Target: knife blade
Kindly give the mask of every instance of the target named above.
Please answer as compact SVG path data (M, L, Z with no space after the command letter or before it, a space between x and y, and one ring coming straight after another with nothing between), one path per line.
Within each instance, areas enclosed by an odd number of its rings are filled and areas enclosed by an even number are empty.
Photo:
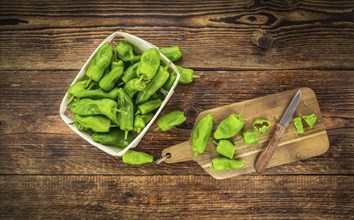
M276 132L275 133L265 149L261 152L256 162L255 166L255 170L260 174L264 172L272 157L279 143L281 138L289 124L301 100L302 94L300 88L296 93L286 110L283 115L281 119L277 124Z

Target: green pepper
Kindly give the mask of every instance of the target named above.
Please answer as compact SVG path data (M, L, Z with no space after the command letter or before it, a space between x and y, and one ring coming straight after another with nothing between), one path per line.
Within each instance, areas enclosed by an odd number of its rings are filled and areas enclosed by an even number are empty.
M122 60L127 62L128 61L132 63L139 61L140 57L139 55L135 55L134 53L134 49L132 45L125 41L120 41L116 47L115 49L115 53L118 58Z
M231 114L221 122L218 126L216 130L213 135L215 139L225 139L230 138L240 131L242 128L244 124L244 123L240 115L235 114Z
M150 121L154 116L154 114L152 113L147 113L149 114L145 114L141 115L141 118L144 120L145 124L148 124L149 121L150 123Z
M97 100L87 99L82 99L76 102L75 102L71 105L70 109L74 114L84 116L100 115L104 115L116 124L118 124L117 113L116 115L117 104L114 100L108 99L101 99Z
M187 68L186 68L176 65L177 68L180 74L179 82L183 84L188 84L192 82L193 82L194 77L195 78L200 78L200 76L194 74L194 70Z
M164 89L168 91L171 89L177 77L177 74L174 72L172 72L169 77L168 79L163 86L163 90Z
M258 136L257 132L254 130L248 130L250 131L246 131L243 133L243 137L245 144L249 145L253 144L257 144L259 139Z
M181 124L186 121L187 118L185 117L184 112L177 110L175 111L173 111L167 114L162 116L157 122L157 125L161 131L167 131Z
M114 100L117 98L118 94L118 88L115 88L108 92L103 91L105 90L100 89L90 90L86 90L81 92L77 94L76 95L77 98L81 99L85 98L96 99L101 99L105 98Z
M160 55L159 51L155 48L151 48L147 50L142 54L141 59L138 66L137 72L137 76L143 79L144 80L151 80L155 75L160 65Z
M125 67L124 62L121 60L113 62L112 62L110 67L110 71L111 71L116 68L118 67L122 67L124 70Z
M231 141L227 140L220 140L218 144L217 143L216 151L220 154L231 159L235 156L234 155L236 148L235 146Z
M115 129L111 129L107 134L107 132L103 133L96 133L92 135L92 139L96 142L106 145L109 145L119 147L125 147L129 145L134 139L134 136L130 134L128 136L126 140L125 137L125 132L121 130L118 128L113 128Z
M304 132L303 124L302 122L302 118L300 117L296 117L293 119L294 125L298 134L303 134Z
M112 89L116 84L120 78L123 74L124 68L122 67L116 67L108 73L99 81L99 85L103 90L108 91Z
M127 164L136 165L141 165L147 163L152 163L153 161L153 156L150 155L146 153L142 152L140 152L132 150L128 150L122 157L122 161Z
M157 99L155 100L151 100L143 103L138 106L138 109L137 114L146 114L153 111L154 110L160 107L163 101L161 99Z
M260 119L256 119L253 124L254 129L258 131L262 134L264 134L268 129L269 131L270 126L270 122L267 120Z
M79 129L82 130L90 129L96 132L108 132L110 128L111 122L112 121L103 116L87 116L75 115L75 121L76 125L80 127Z
M208 114L204 116L197 122L196 123L192 132L191 142L192 146L192 150L196 153L195 154L194 160L198 154L202 154L205 150L213 128L213 118L212 114Z
M93 80L97 82L102 78L102 77L105 72L109 67L111 63L112 55L112 49L109 43L104 43L98 50L90 64L86 72L86 75L89 79L86 85L86 87L88 86L92 79Z
M212 166L214 170L219 172L220 171L224 171L228 170L239 169L245 166L245 163L242 161L231 159L223 157L220 157L212 159Z
M164 47L160 49L160 52L164 55L170 60L173 62L181 58L182 56L182 54L180 50L179 46L172 46L168 47Z
M139 92L137 95L135 102L138 104L142 103L150 99L150 97L162 87L167 80L169 76L169 72L163 67L161 65L156 74L148 84L144 90Z
M122 81L125 83L126 83L132 79L137 78L137 71L139 63L135 63L135 64L129 67L124 73L122 77Z
M313 113L313 114L302 116L302 117L306 123L307 123L310 128L311 128L316 124L317 118L316 114Z
M69 90L68 88L68 93L71 97L70 100L69 100L67 105L71 105L69 104L75 99L76 95L83 91L90 89L90 87L86 89L85 88L86 83L87 85L88 80L83 80L85 81L79 81L70 86ZM93 84L89 85L92 86L93 86Z
M133 97L137 92L142 91L145 89L146 85L146 83L138 78L133 78L135 79L132 79L125 84L124 89L130 98L134 98Z
M129 131L133 130L134 118L134 106L131 99L130 98L124 90L123 88L119 88L118 93L117 103L118 107L117 109L118 113L118 121L120 128L120 129L125 131L125 140L127 139Z
M145 127L146 125L144 119L140 116L142 115L136 115L134 119L134 126L133 130L139 134Z

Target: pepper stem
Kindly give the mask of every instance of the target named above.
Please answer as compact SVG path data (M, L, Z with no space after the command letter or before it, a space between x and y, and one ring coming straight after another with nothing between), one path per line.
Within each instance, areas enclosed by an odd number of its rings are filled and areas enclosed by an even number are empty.
M168 69L170 66L172 62L173 61L169 61L168 63L164 68L164 70L168 70Z
M129 131L127 130L125 130L125 135L124 140L126 140L128 136Z
M68 107L75 98L73 95L69 100L67 104Z
M200 76L198 75L193 74L193 78L200 78Z
M159 127L157 127L152 131L159 131L160 130Z
M194 162L198 154L196 151L195 154L193 158L193 160Z
M87 89L90 90L91 90L94 85L95 84L91 82Z
M123 114L127 112L122 110L116 109L113 110L119 113L122 113Z
M91 79L90 77L84 88L86 89L92 81L92 77Z
M218 141L217 143L214 139L213 142L215 145L218 145Z
M141 84L139 83L143 80L143 76L142 74L137 82L136 80L136 84Z

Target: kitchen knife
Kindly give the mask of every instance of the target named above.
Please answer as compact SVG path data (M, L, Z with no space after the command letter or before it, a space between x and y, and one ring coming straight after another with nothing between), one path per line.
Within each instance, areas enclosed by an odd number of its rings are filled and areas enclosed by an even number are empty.
M292 119L293 115L297 108L300 102L301 98L301 90L299 89L292 100L282 117L278 124L277 122L277 127L274 135L268 144L268 145L260 154L256 162L255 167L256 171L260 174L264 172L272 157L272 156L276 149L279 142L287 127L289 123Z

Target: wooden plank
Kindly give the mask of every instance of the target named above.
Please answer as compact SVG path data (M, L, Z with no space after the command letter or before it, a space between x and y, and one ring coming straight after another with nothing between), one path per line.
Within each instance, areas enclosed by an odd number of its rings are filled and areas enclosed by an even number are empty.
M115 4L105 3L68 2L58 4L54 2L15 3L2 1L0 30L1 69L5 70L36 69L76 69L81 67L96 47L106 36L115 31L122 30L136 35L158 46L180 45L184 51L183 64L194 68L237 69L308 69L312 68L331 69L346 69L354 67L354 31L353 1L347 0L333 3L313 0L282 3L278 1L245 1L206 2L180 3L170 4L165 1L142 4L128 2Z
M117 159L110 156L88 144L70 130L61 120L59 114L59 108L60 102L67 88L77 71L47 71L0 71L1 78L0 83L0 168L0 174L80 174L84 174L154 175L173 174L180 175L207 175L196 163L190 162L172 165L149 165L138 168L123 164ZM181 126L169 132L163 132L153 131L154 125L144 138L137 149L153 154L156 158L160 156L162 149L189 139L190 133L197 115L205 110L258 97L304 86L310 86L316 93L330 142L330 147L327 153L321 156L269 170L269 174L353 174L352 165L354 156L352 148L353 138L353 107L354 92L352 87L354 80L352 71L317 71L313 70L295 71L196 71L202 77L189 85L179 85L163 113L171 111L177 108L183 110L187 116L187 122Z
M1 175L0 180L0 218L76 218L84 218L153 219L167 218L171 219L192 218L223 219L229 218L248 219L267 219L271 217L277 219L316 219L320 218L329 219L348 219L353 215L354 193L352 189L354 182L354 176L240 176L236 178L225 180L216 180L211 177L181 176L84 176L80 175L76 176L53 176Z

